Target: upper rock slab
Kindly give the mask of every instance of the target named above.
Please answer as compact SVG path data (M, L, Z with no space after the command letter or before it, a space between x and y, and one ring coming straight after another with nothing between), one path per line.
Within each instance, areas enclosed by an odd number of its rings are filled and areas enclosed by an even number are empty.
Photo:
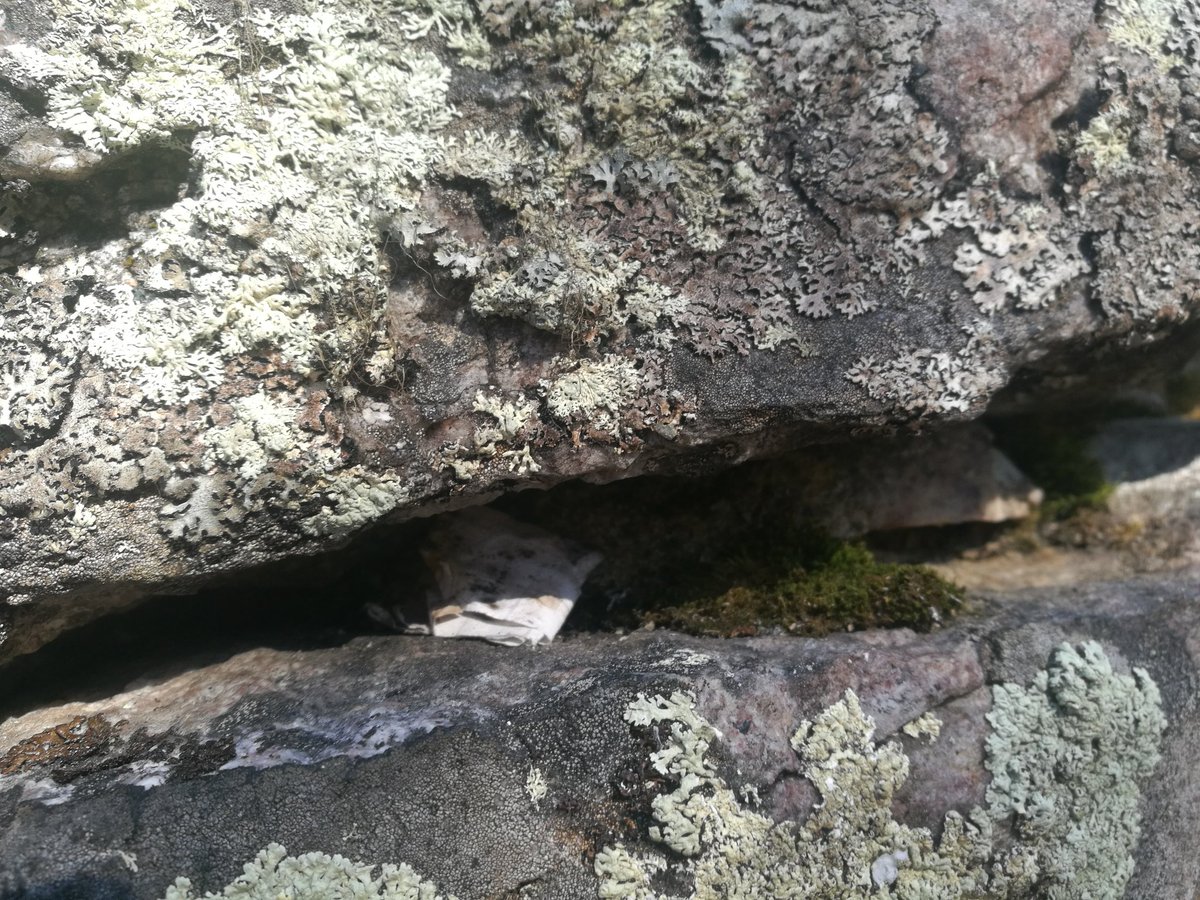
M446 0L232 3L219 0L14 0L0 22L0 577L0 657L30 649L55 631L152 590L181 589L210 574L325 547L372 523L525 486L730 460L784 444L912 421L972 417L1025 366L1084 372L1098 350L1163 337L1189 319L1200 279L1195 159L1200 158L1200 15L1189 0L989 3L909 0L558 3Z

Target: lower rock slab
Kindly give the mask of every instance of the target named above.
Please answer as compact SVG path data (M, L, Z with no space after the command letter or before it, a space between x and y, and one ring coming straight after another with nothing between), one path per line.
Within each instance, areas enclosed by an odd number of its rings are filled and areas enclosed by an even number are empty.
M728 897L825 896L1001 897L1098 896L1192 900L1200 884L1200 710L1200 577L1189 575L989 597L951 626L933 634L870 632L815 640L773 637L721 641L644 630L628 636L571 634L548 648L511 648L401 636L360 638L333 649L292 652L259 650L136 685L110 699L41 709L0 723L0 898L161 898L182 875L174 897L224 890L263 849L282 844L299 862L271 849L254 869L264 891L273 878L334 885L351 861L412 867L375 873L382 896L486 898L689 897L707 889ZM1039 828L1061 828L1076 813L1088 819L1052 849L1031 838ZM1112 804L1130 804L1118 823L1088 809L1097 792Z

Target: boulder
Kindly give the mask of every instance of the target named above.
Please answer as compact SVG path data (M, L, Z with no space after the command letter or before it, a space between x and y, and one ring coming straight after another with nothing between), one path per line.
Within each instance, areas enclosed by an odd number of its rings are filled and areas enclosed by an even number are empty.
M154 593L186 592L214 576L331 548L367 527L575 478L607 480L648 471L696 471L801 444L977 416L1000 390L1126 378L1132 350L1186 337L1200 279L1196 189L1200 20L1191 2L880 0L800 4L715 0L559 4L510 0L271 0L60 0L10 0L0 24L0 660L33 649L61 630Z

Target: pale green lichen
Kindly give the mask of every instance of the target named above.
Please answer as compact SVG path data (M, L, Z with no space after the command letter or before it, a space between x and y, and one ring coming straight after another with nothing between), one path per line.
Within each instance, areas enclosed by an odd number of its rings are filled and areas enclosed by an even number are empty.
M187 305L132 294L83 307L96 319L92 350L113 369L149 383L158 402L187 400L216 381L221 361L256 345L277 346L303 372L315 365L319 342L326 360L345 355L347 341L359 339L355 317L376 306L387 279L378 248L381 230L405 231L400 219L418 203L421 182L444 151L438 134L455 116L446 99L450 72L432 53L412 47L396 21L368 7L317 6L296 15L277 16L259 9L243 25L262 64L230 78L225 66L244 52L235 29L206 26L186 0L86 3L56 0L57 24L45 51L26 47L16 60L25 75L50 83L50 120L104 156L149 143L170 143L194 132L190 146L199 174L198 192L163 211L152 230L142 234L131 267L144 272L142 291L191 289ZM154 273L165 258L199 260L206 270L183 272L178 283L158 286ZM335 308L336 327L317 337L316 324L321 304ZM342 301L348 285L363 294L348 310ZM111 65L113 59L131 60L128 66Z
M738 330L752 331L754 345L772 349L801 343L798 335L765 316L753 328L724 321L719 329L705 328L710 311L684 292L662 286L677 250L649 250L669 233L674 244L680 230L690 247L710 252L724 245L760 189L761 177L749 160L762 148L758 77L749 59L727 59L716 65L680 38L676 25L687 13L682 0L614 3L603 9L580 8L572 4L507 2L481 4L483 26L507 40L496 42L492 59L496 73L535 72L549 66L552 83L581 85L581 92L553 87L536 91L529 106L533 135L468 128L450 137L439 172L485 183L492 198L516 211L517 233L494 249L458 246L456 235L439 236L439 265L450 267L461 257L481 259L470 305L478 315L513 317L568 338L573 346L626 342L657 364L686 324L703 338L694 342L701 353L751 345ZM646 219L642 234L596 226L631 215Z
M1079 134L1076 144L1076 153L1089 162L1098 173L1119 174L1129 169L1132 163L1129 147L1134 131L1131 122L1132 113L1126 101L1118 99L1091 121L1086 129Z
M823 799L806 823L778 822L743 808L706 757L717 732L695 712L691 698L677 693L669 699L638 697L625 716L632 725L669 727L664 748L651 756L653 768L679 785L652 801L657 825L650 830L650 837L686 859L694 886L689 898L746 898L759 897L842 900L872 895L872 867L883 857L908 860L891 886L895 897L952 898L977 887L981 872L970 871L985 840L979 829L951 815L940 850L927 830L910 828L893 821L890 800L907 776L908 762L897 744L874 745L872 723L864 716L852 691L811 723L802 723L791 742L802 760L802 769ZM640 897L675 900L650 888L657 864L641 865L640 858L619 845L596 859L602 897Z
M0 429L8 429L23 439L36 432L52 428L56 411L65 404L71 382L71 367L39 350L33 350L23 358L9 359L0 364ZM0 326L0 337L4 336L4 329Z
M214 22L188 0L54 0L50 27L37 46L15 43L0 60L2 74L45 91L50 125L77 137L99 166L119 162L140 148L169 146L190 153L193 173L185 194L154 213L132 216L129 236L47 265L55 280L87 279L69 322L54 335L57 358L89 357L111 386L153 416L156 406L182 413L192 403L208 404L217 419L199 442L197 458L171 464L177 472L196 473L193 497L180 503L185 477L162 509L164 532L191 541L221 535L226 524L248 510L301 508L298 499L320 499L324 508L299 524L309 534L338 534L369 521L371 511L390 510L406 496L395 475L372 475L357 486L335 429L297 427L307 395L294 386L325 376L344 400L358 391L351 381L381 384L394 374L395 354L383 322L383 303L391 279L388 241L412 247L436 231L416 212L433 167L440 162L449 139L441 134L457 115L448 98L450 70L431 49L413 42L431 30L453 35L470 10L460 4L300 2L290 14L246 8L234 24ZM27 328L12 334L0 330L9 363L0 363L0 426L26 440L51 432L77 370L47 361L43 335ZM221 403L218 393L236 379L268 360L281 388ZM24 269L31 299L45 276L35 267ZM92 481L106 485L115 480L100 472ZM56 507L72 500L68 487Z
M670 850L674 860L637 853L622 845L606 848L595 860L601 898L677 899L654 888L655 877L666 870L692 881L691 898L780 898L844 900L885 896L908 900L952 900L956 898L1090 900L1121 897L1132 870L1132 854L1138 835L1138 784L1155 768L1164 721L1156 688L1144 671L1117 675L1098 644L1062 645L1028 688L1007 684L996 688L986 765L993 778L986 809L974 809L968 818L949 812L940 842L927 829L904 826L892 817L892 799L908 776L908 761L897 742L875 743L873 724L852 692L811 722L802 722L792 740L803 773L822 798L807 821L778 823L742 807L707 757L719 735L697 712L690 696L637 697L624 716L631 725L655 731L663 747L649 758L653 769L675 787L653 798L654 825L648 837ZM926 715L914 722L917 734L935 734L939 727ZM1005 843L995 831L1014 822L1015 840Z
M167 504L160 509L164 529L168 535L176 539L197 542L222 534L227 528L230 521L239 517L226 502L227 485L216 475L201 475L193 479L171 478L167 483L167 490L182 488L190 482L191 491L182 502Z
M605 848L595 855L594 870L600 881L597 895L604 900L658 900L658 894L652 890L649 883L652 875L666 869L668 864L665 858L659 855L643 854L636 856L620 845Z
M384 517L405 503L409 497L409 488L400 477L392 473L375 473L360 464L347 469L321 476L314 488L314 493L320 498L321 509L301 520L301 527L307 534L337 538L344 537Z
M916 719L905 724L902 728L903 733L915 739L927 738L932 743L939 738L941 730L941 721L931 712L926 712Z
M574 370L545 383L547 407L552 415L564 422L583 422L598 430L615 433L619 427L621 411L635 398L643 392L644 380L634 360L610 355L600 361L582 360Z
M1117 674L1098 643L1086 643L1077 649L1066 644L1055 651L1048 669L1039 673L1028 688L1010 684L995 687L993 708L987 719L994 729L986 743L992 780L986 796L992 818L1015 817L1017 839L1036 853L1040 887L1048 897L1118 900L1134 869L1133 853L1140 833L1139 783L1149 777L1159 760L1160 738L1165 725L1158 688L1144 669L1134 669L1131 675Z
M1005 373L990 363L988 349L985 342L972 338L957 352L936 351L928 348L901 351L885 360L862 356L846 374L847 379L865 389L870 396L894 409L918 416L947 414L954 412L965 413L980 406L1005 380Z
M504 315L523 319L535 327L550 331L577 334L593 329L610 331L616 323L616 310L622 291L639 269L638 263L624 262L595 242L584 239L574 239L558 243L556 250L531 246L527 260L514 272L497 272L483 279L471 295L472 308L481 315Z
M534 474L541 470L534 457L529 441L536 432L538 422L538 404L522 396L507 398L501 395L477 391L472 410L487 417L489 421L476 427L469 445L455 443L445 447L440 455L441 464L451 469L458 480L467 481L476 476L490 460L501 460L511 471L521 475Z
M513 443L537 416L537 404L522 397L508 399L479 391L475 398L473 409L490 417L495 422L495 426L485 426L476 430L475 441L477 448L487 452L494 451L496 442Z
M155 415L189 418L197 403L217 410L192 459L170 459L174 488L160 508L165 533L188 542L214 537L246 512L304 510L303 533L343 533L371 509L389 509L401 492L370 483L354 489L340 429L312 419L305 385L325 378L332 397L347 404L367 386L395 385L398 356L383 309L397 258L472 283L471 306L481 315L513 316L570 337L572 350L546 365L547 422L533 409L522 436L503 426L482 425L471 449L428 455L464 480L478 475L492 456L520 476L540 471L531 436L549 428L621 443L643 428L674 435L689 400L660 397L641 375L674 343L692 299L657 282L622 238L573 223L564 229L560 213L594 182L597 204L635 195L682 228L693 245L715 249L760 181L749 159L761 144L754 65L741 59L715 63L676 34L684 0L618 3L619 16L557 4L473 4L457 0L299 1L287 13L247 6L229 23L186 0L53 0L52 24L35 45L14 44L0 60L0 74L47 94L49 123L84 146L68 161L100 171L149 148L172 148L191 162L185 187L172 183L157 208L128 218L129 235L48 267L55 282L88 284L47 355L42 333L0 334L9 361L0 367L0 425L25 442L53 432L79 370L64 361L87 355L109 385ZM562 75L586 75L586 98L558 89L524 97L532 129L460 116L449 98L454 64L494 70L549 65ZM486 185L492 200L516 212L513 233L501 242L446 225L445 192L449 181ZM602 351L580 363L575 347L630 336L640 343L630 363ZM23 201L16 190L0 201L3 235L28 243L38 235L18 233ZM286 381L258 399L241 398L240 377L260 377L264 361ZM796 333L774 319L753 337L762 348L800 343ZM69 509L74 493L69 483L51 498L54 511ZM24 156L16 151L5 156L7 178ZM60 177L54 157L35 176ZM52 131L38 153L53 151ZM307 516L315 497L324 511Z
M541 802L548 794L549 787L544 775L540 769L531 766L525 784L525 791L531 803L535 808L539 807Z
M217 893L210 892L203 895L204 900L219 898L241 898L245 900L385 900L456 900L453 896L443 896L435 885L423 879L408 864L374 866L354 862L342 856L313 852L296 857L288 856L285 847L272 843L244 867L244 874ZM181 876L167 890L163 900L201 900L193 891L190 879Z
M1178 3L1173 0L1109 0L1105 5L1110 15L1108 26L1109 37L1116 43L1141 52L1152 59L1164 71L1169 69L1179 60L1165 51L1165 45L1175 29L1173 19Z
M520 205L512 177L513 171L534 164L539 149L533 146L519 131L511 130L506 135L473 127L448 142L439 170L446 175L486 182L500 192L502 199L511 199L516 206Z
M100 375L103 390L158 419L195 423L197 409L216 409L211 434L185 434L146 491L176 481L161 507L164 533L185 540L223 536L242 513L302 511L305 534L341 533L402 494L351 485L355 426L371 426L349 403L364 396L403 405L407 373L426 371L392 341L429 338L383 308L413 308L421 295L467 335L474 316L516 318L563 339L524 335L538 350L528 380L506 385L511 394L543 400L516 432L471 403L481 371L466 364L436 376L462 382L432 414L446 423L472 417L477 432L430 431L466 445L424 446L405 477L416 501L446 469L459 481L538 474L540 450L588 441L634 450L653 435L673 440L695 409L698 378L670 365L670 354L829 353L808 320L930 303L928 273L951 244L962 287L984 313L1043 309L1093 275L1090 289L1101 308L1151 323L1181 314L1194 286L1196 240L1165 187L1162 219L1136 214L1114 228L1100 191L1083 203L1013 188L991 169L963 188L957 141L911 90L912 73L938 23L922 4L632 0L582 4L533 0L295 0L287 14L259 6L171 0L51 0L49 24L35 46L14 42L0 56L0 78L46 96L51 127L30 130L0 161L0 174L40 183L7 185L0 203L0 242L19 264L12 306L33 323L0 327L0 437L17 443L0 497L6 508L66 523L80 492L132 491L142 446L106 465L55 462L74 453L57 433L83 375ZM969 341L884 348L876 339L848 376L895 417L976 411L1008 376L972 323ZM146 203L114 202L121 216L103 246L74 246L67 257L33 209L45 183L89 176L104 187L124 164L178 157L163 193ZM1196 12L1193 0L1113 0L1102 10L1114 44L1196 68ZM1108 172L1124 170L1123 147L1143 165L1155 104L1127 85L1132 132L1103 112L1067 150ZM284 378L268 390L281 420L305 425L273 427L239 401L246 380ZM371 464L386 467L422 439L390 434ZM106 399L96 413L75 405L76 414L114 423L126 414ZM314 417L315 394L327 390L334 408ZM109 428L95 457L127 439ZM96 503L101 520L122 510Z
M670 348L678 337L672 325L687 311L688 303L686 297L676 291L639 275L634 281L631 289L623 297L623 317L621 323L634 322L650 331L655 347L665 350Z
M954 268L963 278L965 287L982 312L993 314L1012 303L1020 310L1037 310L1052 304L1063 286L1089 269L1081 252L1072 246L1062 214L1056 209L1038 201L1013 199L1004 194L995 165L991 163L960 193L938 200L917 216L902 218L898 247L906 271L922 266L928 259L924 245L954 229L968 236L956 249Z
M729 59L720 67L705 65L676 38L676 24L686 8L682 0L624 1L614 5L620 11L599 27L583 18L573 4L537 4L538 29L514 32L506 54L521 60L551 59L565 80L586 86L581 104L550 93L540 100L541 131L553 137L545 179L534 190L553 205L562 205L565 180L587 172L604 194L613 196L619 178L626 178L674 198L679 203L691 242L701 249L714 250L725 241L720 228L738 214L723 201L727 195L752 196L758 191L757 175L741 162L761 141L757 80L748 60ZM578 139L589 131L599 131L603 141L601 147ZM544 231L552 232L553 212L549 209Z
M205 433L204 439L209 450L205 460L237 472L244 480L252 481L264 472L270 462L298 454L299 430L295 422L296 411L279 404L264 390L248 397L238 398L230 403L235 421L228 425L211 429Z

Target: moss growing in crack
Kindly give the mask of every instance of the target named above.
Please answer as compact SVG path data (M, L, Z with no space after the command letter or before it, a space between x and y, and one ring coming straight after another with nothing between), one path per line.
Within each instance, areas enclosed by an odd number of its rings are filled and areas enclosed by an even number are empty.
M1104 509L1114 487L1105 477L1102 467L1088 452L1087 444L1094 431L1093 424L1082 422L1062 422L1023 418L1004 423L997 430L997 445L1046 495L1040 510L1042 522L1062 522L1085 512Z
M594 859L600 898L679 900L680 895L661 891L659 883L691 883L689 898L843 900L888 896L900 900L1031 900L1036 897L1077 900L1114 900L1122 896L1133 869L1132 853L1139 835L1139 784L1155 769L1165 722L1157 689L1144 670L1118 675L1097 643L1079 646L1061 645L1029 687L1011 684L996 687L985 766L993 779L987 809L975 808L967 818L949 812L939 841L929 831L895 821L891 800L908 777L909 762L897 742L876 743L873 724L852 692L809 722L802 722L791 740L802 772L820 794L820 802L805 822L776 822L742 807L707 756L720 734L698 714L690 695L639 697L628 706L624 719L635 728L652 731L660 748L649 761L670 789L654 798L650 839L667 853L643 853L620 844L603 849ZM1011 824L1012 838L1000 833Z
M705 635L736 636L781 629L794 634L820 634L841 630L874 627L908 627L927 631L955 612L961 604L961 590L924 566L879 563L870 551L860 544L837 540L816 529L794 528L755 534L739 547L704 570L684 575L671 594L672 602L642 612L643 621Z
M1193 420L1200 417L1200 369L1189 364L1183 371L1170 378L1164 386L1164 397L1168 412L1173 415L1182 416Z

